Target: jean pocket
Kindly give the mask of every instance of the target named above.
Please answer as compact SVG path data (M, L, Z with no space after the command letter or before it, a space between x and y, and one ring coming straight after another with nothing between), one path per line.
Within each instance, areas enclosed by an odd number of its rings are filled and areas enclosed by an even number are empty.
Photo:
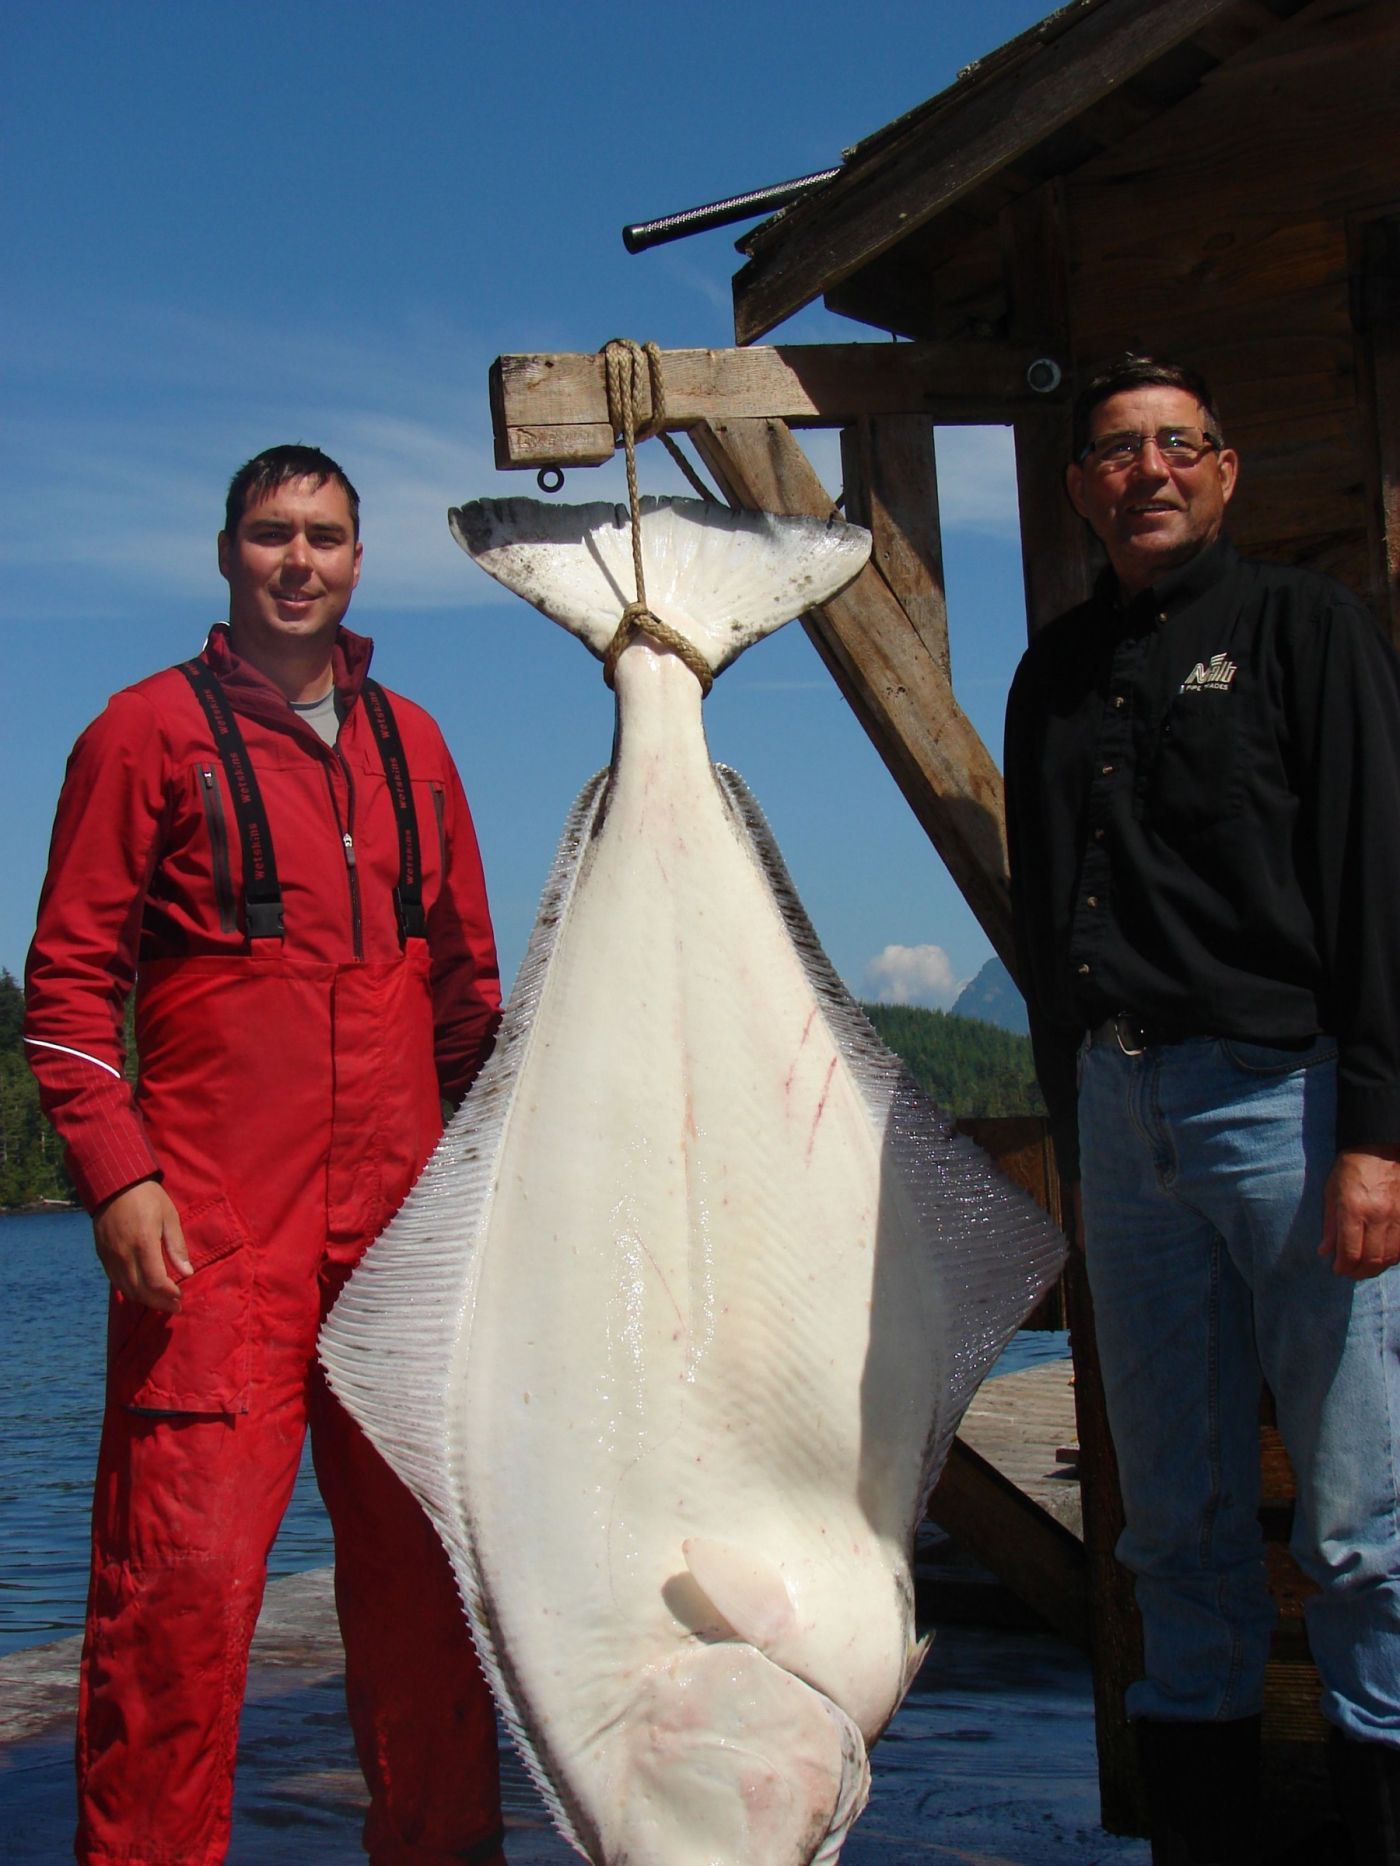
M226 1415L247 1412L252 1346L253 1263L247 1227L233 1203L221 1193L186 1206L181 1212L182 1229L193 1274L181 1281L181 1309L172 1316L117 1297L110 1308L108 1347L109 1398L136 1413Z
M1222 1052L1235 1067L1252 1076L1281 1076L1336 1060L1337 1043L1331 1035L1320 1034L1308 1042L1285 1046L1228 1038L1219 1039Z

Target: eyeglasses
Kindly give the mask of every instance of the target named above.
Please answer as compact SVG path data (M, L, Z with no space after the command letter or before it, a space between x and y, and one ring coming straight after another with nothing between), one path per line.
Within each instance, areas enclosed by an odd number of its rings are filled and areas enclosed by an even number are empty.
M1093 440L1082 449L1078 457L1080 465L1088 461L1102 470L1110 472L1124 470L1140 458L1146 445L1151 440L1166 465L1177 468L1188 468L1196 465L1207 451L1219 452L1223 445L1222 437L1197 427L1163 427L1149 435L1134 431L1114 431Z

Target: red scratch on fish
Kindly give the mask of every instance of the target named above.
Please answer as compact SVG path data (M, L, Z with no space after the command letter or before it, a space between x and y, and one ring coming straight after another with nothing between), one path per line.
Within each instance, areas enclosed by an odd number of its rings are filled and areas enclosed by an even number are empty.
M837 1064L837 1058L834 1054L830 1060L822 1092L813 1119L804 1159L810 1161L817 1130L824 1111L832 1080Z
M817 1013L817 1008L815 1004L808 1012L797 1048L797 1052L790 1067L784 1082L784 1096L788 1095L791 1089L795 1072L797 1061L810 1033L812 1023Z

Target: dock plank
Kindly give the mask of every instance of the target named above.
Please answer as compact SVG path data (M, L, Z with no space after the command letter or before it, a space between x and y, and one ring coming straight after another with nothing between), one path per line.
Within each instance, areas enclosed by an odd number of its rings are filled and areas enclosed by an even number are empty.
M1077 1443L1072 1362L1065 1360L1035 1366L985 1381L970 1404L958 1437L1062 1525L1082 1540L1083 1530L1081 1496L1076 1466L1056 1459L1056 1451Z
M1073 1373L1069 1362L1054 1362L987 1381L971 1403L929 1506L928 1515L1060 1635L1087 1651L1090 1643L1090 1617L1079 1486L1075 1470L1055 1457L1058 1449L1075 1443Z

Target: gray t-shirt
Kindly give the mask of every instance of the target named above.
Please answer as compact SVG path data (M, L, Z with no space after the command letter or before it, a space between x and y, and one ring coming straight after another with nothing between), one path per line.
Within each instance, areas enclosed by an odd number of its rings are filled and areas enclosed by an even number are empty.
M305 703L289 702L293 710L311 725L327 745L334 746L337 739L340 721L336 692L333 686L326 694L316 701Z

